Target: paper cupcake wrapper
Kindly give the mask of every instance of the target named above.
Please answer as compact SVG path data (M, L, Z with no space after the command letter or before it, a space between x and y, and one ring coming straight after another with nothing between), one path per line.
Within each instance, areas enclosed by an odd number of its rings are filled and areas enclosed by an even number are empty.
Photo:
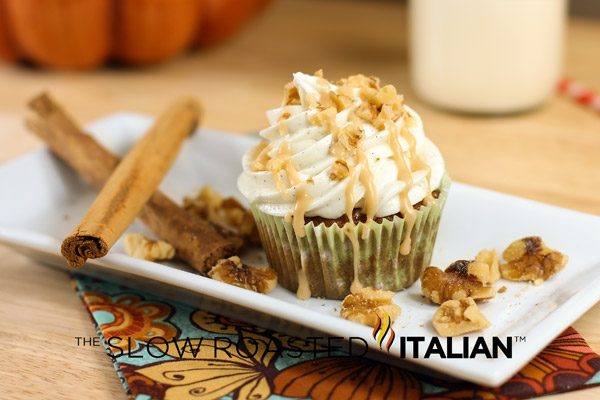
M297 292L300 280L306 277L311 296L333 299L341 299L350 293L350 287L354 278L354 259L352 243L341 227L334 223L328 227L323 224L316 226L311 222L304 226L306 234L303 238L297 237L292 224L281 218L262 213L254 204L251 209L257 224L262 243L270 265L278 273L278 282L287 289ZM412 247L407 255L400 255L400 245L405 234L404 219L396 216L392 220L384 219L380 222L368 222L369 236L363 240L362 233L368 223L359 223L353 227L357 230L359 254L358 280L362 286L398 291L408 287L416 281L425 267L429 265L434 246L440 220L451 180L447 176L443 179L440 189L440 194L434 203L428 206L422 206L417 212L416 221L411 233Z

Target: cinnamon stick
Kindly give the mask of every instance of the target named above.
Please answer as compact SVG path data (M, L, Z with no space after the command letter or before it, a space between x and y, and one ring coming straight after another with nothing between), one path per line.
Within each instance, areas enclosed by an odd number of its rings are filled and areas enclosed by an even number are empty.
M139 211L139 217L159 237L175 246L179 258L204 274L219 259L230 255L236 250L236 243L223 238L205 221L191 215L159 191L152 193L174 158L176 143L165 143L170 140L181 141L194 127L197 120L197 110L192 102L184 101L166 113L120 164L118 158L103 147L90 136L83 132L69 115L45 93L33 99L28 105L38 117L25 120L29 129L46 142L52 151L82 176L89 183L99 188L106 186L78 228L64 241L62 251L70 265L79 266L88 258L100 257L104 255ZM143 160L149 150L157 147L168 146L167 156ZM168 132L178 136L173 138ZM159 142L155 142L157 135Z

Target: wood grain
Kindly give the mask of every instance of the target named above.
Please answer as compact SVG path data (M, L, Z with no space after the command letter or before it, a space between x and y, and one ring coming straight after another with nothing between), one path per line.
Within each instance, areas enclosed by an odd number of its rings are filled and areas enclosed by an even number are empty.
M428 133L442 150L454 179L578 210L600 214L600 117L563 97L556 97L543 107L528 113L494 118L486 118L446 113L417 101L409 85L404 8L392 1L375 5L371 2L280 0L260 19L253 22L244 33L221 47L181 57L170 63L139 70L113 68L90 73L57 73L10 65L0 65L0 161L7 160L41 145L22 128L26 100L42 89L50 90L84 122L121 110L158 114L167 100L183 95L194 95L205 103L205 127L246 133L255 131L265 124L264 110L280 102L283 84L296 70L309 71L324 68L326 76L334 78L358 72L373 74L397 86L424 119ZM93 336L92 326L84 309L70 287L66 275L36 264L5 248L0 248L0 351L0 392L11 398L47 398L49 392L57 399L85 398L108 399L125 398L108 357L98 348L76 347L73 336ZM566 74L600 91L600 22L574 18L569 24L565 62ZM596 351L600 350L600 304L596 306L574 324ZM600 398L600 387L563 395L568 399Z

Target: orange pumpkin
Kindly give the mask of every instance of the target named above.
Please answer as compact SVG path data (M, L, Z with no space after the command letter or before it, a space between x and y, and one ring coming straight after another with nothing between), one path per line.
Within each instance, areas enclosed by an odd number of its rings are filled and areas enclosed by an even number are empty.
M235 33L240 26L266 4L267 0L0 0L0 58L7 60L26 60L46 67L69 69L83 69L96 67L110 60L137 65L153 63L165 60L194 45L213 45Z
M204 4L204 15L200 27L198 38L199 45L210 45L215 44L225 39L235 32L241 24L259 9L266 5L267 1L263 0L246 1L232 0L203 0Z
M8 60L13 60L17 58L17 54L9 38L9 35L7 23L8 18L4 7L0 7L0 58Z

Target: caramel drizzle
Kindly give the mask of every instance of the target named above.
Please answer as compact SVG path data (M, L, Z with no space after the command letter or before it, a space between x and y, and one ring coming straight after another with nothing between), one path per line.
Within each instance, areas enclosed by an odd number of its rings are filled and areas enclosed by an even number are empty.
M429 205L434 200L432 193L430 181L431 175L431 167L422 161L418 155L416 149L416 141L415 137L411 134L407 126L411 124L409 117L405 116L404 119L405 125L401 129L401 136L406 140L409 145L409 156L411 163L411 168L412 172L423 169L426 170L426 195L423 201L425 205Z
M312 200L312 199L308 192L308 182L303 182L298 189L296 197L296 201L292 218L292 223L295 234L299 238L305 237L306 233L304 221L304 216ZM298 286L296 296L301 299L305 300L311 297L310 285L307 277L306 268L306 262L303 251L300 251L301 261L301 268L298 272Z
M350 171L349 172L349 178L348 183L345 189L345 207L346 215L350 224L354 225L353 217L352 216L354 207L357 201L355 200L354 191L354 187L356 184L358 177L356 170L353 166L349 166Z
M367 239L370 232L369 223L373 218L376 212L378 205L377 197L372 173L366 156L359 145L351 150L360 170L353 165L349 165L349 176L347 185L345 189L345 209L348 220L348 225L343 231L352 244L354 277L351 286L351 292L356 292L362 288L359 278L360 256L360 250L358 236L353 218L353 210L358 201L355 197L354 192L355 185L359 180L365 189L363 210L367 217L366 223L363 225L362 238ZM350 151L340 144L337 140L339 132L333 133L333 140L330 152L337 158L343 159L347 159Z
M271 173L277 189L282 195L284 199L290 197L286 191L287 188L280 174L281 170L285 171L291 187L299 184L303 181L291 160L292 152L288 142L283 142L279 148L276 155L266 163L266 169L270 171Z
M353 262L353 280L351 286L351 291L353 294L355 290L360 290L362 286L359 280L359 245L357 233L355 229L355 224L353 218L353 210L356 203L354 192L354 188L359 177L359 175L354 167L350 167L349 178L345 191L345 196L346 204L345 209L348 220L348 224L344 227L343 231L345 235L350 241L352 246Z
M369 224L373 219L378 207L378 202L377 195L374 183L374 179L367 159L363 151L358 149L357 154L357 159L362 167L360 173L360 181L365 189L363 211L366 216L366 223L362 226L365 228L362 233L362 239L367 239L370 231Z
M298 186L292 221L295 233L299 237L305 237L304 222L304 215L310 206L312 199L308 192L307 182L304 182L302 178L292 162L292 152L288 142L283 142L278 151L277 156L270 160L267 166L270 169L277 188L284 198L289 194L284 190L288 189L281 178L280 171L284 170L288 179L290 186Z
M406 182L404 189L399 193L400 199L400 210L404 218L406 231L400 246L400 254L405 255L410 254L411 244L411 235L416 219L416 211L410 201L408 194L413 182L412 178L412 174L399 142L398 133L398 128L392 123L387 125L389 144L392 150L398 173L398 179Z
M251 166L252 170L257 171L264 171L268 162L270 158L268 154L271 149L271 144L265 141L262 141L254 148L253 153L253 160Z
M366 157L362 151L357 151L357 158L362 167L359 173L354 167L350 167L350 176L345 190L346 206L345 210L348 220L348 224L344 232L352 244L353 262L353 271L354 275L350 290L354 294L363 287L359 279L360 255L360 248L358 238L358 233L355 227L353 216L353 210L357 202L354 195L354 187L359 179L365 188L365 203L364 207L367 215L367 223L363 224L362 238L365 239L369 236L369 226L368 222L373 218L377 208L377 199L373 179Z
M305 265L306 267L306 262L305 257L303 252L301 250L300 254L301 260L301 269L297 271L298 285L296 296L302 300L306 300L310 298L311 294L310 285L308 280Z
M293 214L292 222L295 233L297 237L301 238L306 236L304 225L304 216L310 205L312 198L308 192L308 183L302 183L297 190L296 201Z
M295 233L299 239L307 235L304 226L304 217L306 212L310 206L312 199L308 192L308 185L311 183L303 181L300 175L291 160L292 152L288 142L283 142L280 146L275 157L271 158L266 164L266 167L271 173L278 191L279 191L285 199L288 195L287 189L280 174L282 170L286 173L290 186L298 186L296 196L296 200L293 213L284 215L284 221L291 222ZM306 273L306 264L303 256L301 252L301 269L297 271L298 275L298 282L297 297L304 300L311 297L311 293L308 279Z
M353 262L354 275L350 290L353 293L363 288L359 278L360 256L360 248L358 238L358 233L353 218L353 211L355 206L358 202L354 195L354 188L358 180L362 184L365 190L364 198L363 211L366 215L366 223L362 225L362 238L367 239L370 232L370 224L378 208L378 202L372 173L366 156L364 152L360 147L360 140L350 149L340 143L340 130L336 125L332 132L332 144L329 152L335 157L339 159L348 159L348 156L353 156L356 165L349 165L349 176L345 192L345 209L348 220L348 225L344 228L344 232L352 244ZM352 125L357 126L360 121L354 118L352 113L349 117ZM335 118L330 118L331 123L335 125ZM355 169L360 166L360 170Z
M354 224L352 220L351 225L348 225L348 228L344 229L344 232L349 239L352 245L353 261L353 280L350 289L351 293L356 293L362 289L363 287L359 279L359 275L360 259L359 260L360 250L358 238L358 232L354 228Z

